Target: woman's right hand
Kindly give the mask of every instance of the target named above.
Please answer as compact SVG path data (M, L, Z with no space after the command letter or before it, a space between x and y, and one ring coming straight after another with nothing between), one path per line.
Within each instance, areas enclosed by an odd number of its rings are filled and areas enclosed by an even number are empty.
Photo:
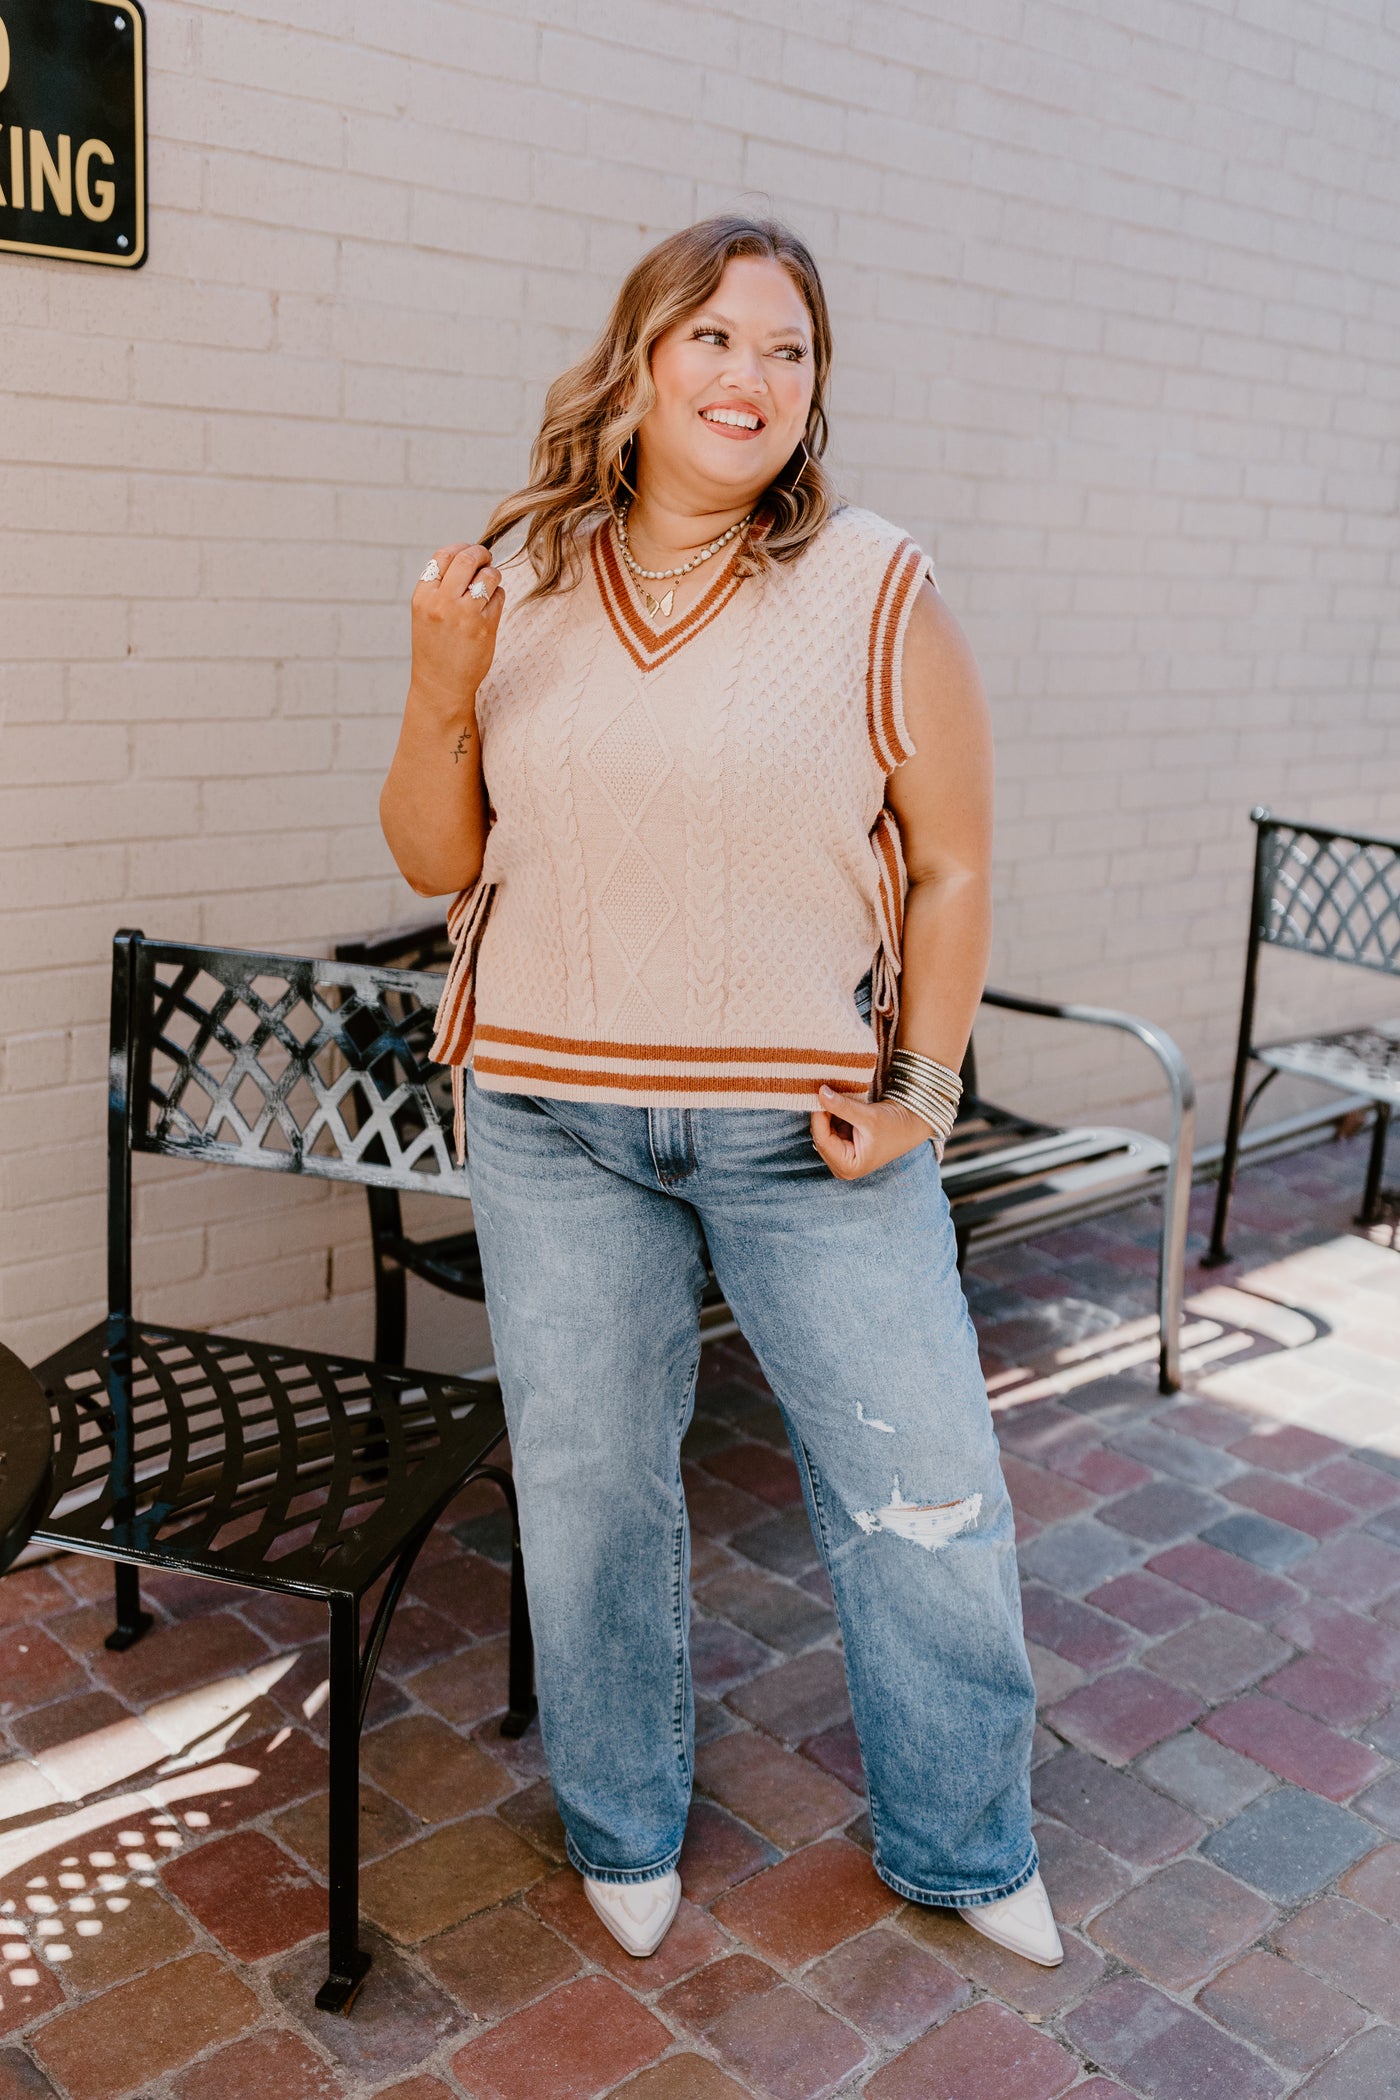
M470 711L477 690L489 670L505 598L499 570L492 565L489 550L478 544L456 544L438 549L434 557L441 575L436 582L419 581L412 595L412 690L450 721ZM476 582L489 588L489 598L471 595L469 587Z

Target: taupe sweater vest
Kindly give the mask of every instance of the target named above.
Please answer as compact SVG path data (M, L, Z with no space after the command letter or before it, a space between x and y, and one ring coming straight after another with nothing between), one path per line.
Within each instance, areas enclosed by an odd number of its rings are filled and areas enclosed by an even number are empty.
M484 769L493 818L480 879L448 911L455 947L432 1054L460 1070L469 1057L481 1089L646 1106L812 1108L820 1083L868 1099L882 1076L896 1020L905 875L897 828L883 798L889 773L913 754L902 705L901 660L908 616L931 561L914 541L871 511L849 505L832 515L799 558L764 576L737 576L728 564L689 613L657 633L642 613L607 520L590 529L582 581L556 596L531 598L532 571L522 553L502 569L507 597L492 668L477 697ZM863 1020L852 995L873 970L873 1017Z

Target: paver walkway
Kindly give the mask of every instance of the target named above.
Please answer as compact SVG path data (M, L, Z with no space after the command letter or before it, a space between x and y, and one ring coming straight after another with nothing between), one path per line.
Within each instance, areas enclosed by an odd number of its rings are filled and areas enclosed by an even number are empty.
M1097 2100L1387 2099L1400 2091L1400 1502L1400 1250L1350 1227L1364 1162L1354 1141L1243 1175L1233 1268L1191 1278L1190 1393L1165 1402L1151 1381L1154 1212L1145 1207L986 1262L969 1283L1023 1538L1026 1623L1043 1702L1035 1778L1039 1838L1068 1953L1053 1973L1004 1956L953 1917L900 1904L874 1877L833 1621L776 1412L741 1345L712 1347L687 1456L695 1555L698 1794L683 1864L687 1903L658 1957L631 1963L597 1926L562 1855L535 1729L516 1746L494 1732L504 1690L502 1529L485 1496L461 1503L435 1535L389 1643L364 1746L365 1911L374 1924L375 1966L350 2019L310 2009L323 1968L322 1674L317 1613L195 1582L150 1582L163 1623L124 1657L105 1652L107 1572L70 1558L0 1581L0 1685L10 1761L0 1768L0 2100L366 2100L582 2100L621 2091L632 2100L818 2100L834 2094L889 2100Z

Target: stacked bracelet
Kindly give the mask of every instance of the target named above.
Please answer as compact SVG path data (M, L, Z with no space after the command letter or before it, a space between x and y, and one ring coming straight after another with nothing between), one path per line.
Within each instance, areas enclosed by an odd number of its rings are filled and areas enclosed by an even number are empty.
M892 1055L882 1098L899 1101L930 1124L940 1154L952 1130L963 1090L960 1077L948 1068L919 1053L897 1048Z

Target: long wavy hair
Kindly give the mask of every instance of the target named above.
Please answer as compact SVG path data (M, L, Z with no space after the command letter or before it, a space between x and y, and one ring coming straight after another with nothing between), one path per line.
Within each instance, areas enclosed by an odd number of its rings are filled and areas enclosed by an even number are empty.
M772 523L763 535L749 534L738 559L749 574L795 559L841 502L820 461L828 439L826 394L832 355L829 311L815 261L803 240L776 220L722 214L677 232L656 245L627 274L601 335L583 359L558 376L547 392L541 427L532 447L528 484L496 504L481 539L488 547L528 519L525 545L538 577L535 593L545 595L578 582L583 529L591 519L632 493L637 427L657 399L650 363L653 346L664 331L710 300L730 259L752 256L776 261L787 271L806 304L811 324L814 386L803 442L759 500Z

